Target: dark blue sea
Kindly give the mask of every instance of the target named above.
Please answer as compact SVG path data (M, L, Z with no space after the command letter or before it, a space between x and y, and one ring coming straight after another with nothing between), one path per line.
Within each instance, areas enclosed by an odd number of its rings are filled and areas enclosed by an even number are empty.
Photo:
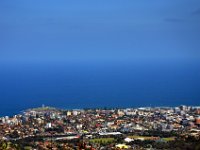
M199 63L185 62L174 63L174 62L161 63L157 62L148 63L126 62L119 62L115 63L111 62L100 63L78 62L62 62L56 63L38 62L30 63L0 63L0 116L17 114L28 108L38 107L42 105L51 106L61 108L67 108L71 109L76 108L113 107L129 107L152 106L175 106L183 104L188 105L200 105L200 67Z

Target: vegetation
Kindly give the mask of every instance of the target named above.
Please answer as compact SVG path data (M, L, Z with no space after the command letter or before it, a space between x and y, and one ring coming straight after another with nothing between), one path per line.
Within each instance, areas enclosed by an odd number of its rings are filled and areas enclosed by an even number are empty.
M163 138L161 139L167 142L176 140L175 139L175 137L169 137L167 138Z
M143 141L139 140L135 140L128 144L133 146L134 144L134 147L143 148L164 149L169 150L173 149L180 150L200 150L200 139L192 137L182 138L177 138L171 137L165 138L161 138L161 140L150 140L150 135L149 137L145 136L140 136L134 135L129 137L134 138L144 138L145 140ZM122 143L124 142L124 138L118 137L101 137L97 138L84 140L83 141L79 139L74 140L70 140L54 141L53 144L55 147L59 147L59 149L63 149L63 145L68 145L69 149L74 149L74 147L85 147L86 143L91 146L103 146L108 148L109 149L108 147L113 147L118 143ZM33 148L37 149L39 148L37 144L38 143L43 143L44 141L37 142L36 139L29 139L27 140L19 140L10 142L10 141L1 140L0 143L0 150L29 150Z
M91 139L90 141L91 143L104 144L114 143L115 141L115 139L113 138L94 138L96 139Z

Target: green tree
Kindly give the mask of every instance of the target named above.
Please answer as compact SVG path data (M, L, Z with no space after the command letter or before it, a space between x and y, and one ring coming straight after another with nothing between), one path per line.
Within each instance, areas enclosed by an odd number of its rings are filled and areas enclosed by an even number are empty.
M1 140L0 143L0 149L2 150L6 150L8 147L8 142L3 140Z

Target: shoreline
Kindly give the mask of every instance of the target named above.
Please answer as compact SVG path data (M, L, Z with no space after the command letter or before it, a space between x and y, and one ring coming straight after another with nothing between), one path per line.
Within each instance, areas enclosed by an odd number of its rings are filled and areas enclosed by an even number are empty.
M22 114L27 111L34 110L38 111L37 110L37 109L46 108L50 110L51 109L64 111L83 110L93 110L98 109L103 110L122 109L160 109L158 108L165 109L171 109L182 106L185 106L193 108L200 108L200 105L186 105L180 104L182 105L168 106L150 106L136 107L138 106L132 107L110 107L106 106L102 107L90 107L74 108L61 107L49 106L41 106L30 108L29 108L22 110L17 111L7 115L1 115L0 113L0 118L3 117L7 117L5 116L12 117L13 117L13 116Z

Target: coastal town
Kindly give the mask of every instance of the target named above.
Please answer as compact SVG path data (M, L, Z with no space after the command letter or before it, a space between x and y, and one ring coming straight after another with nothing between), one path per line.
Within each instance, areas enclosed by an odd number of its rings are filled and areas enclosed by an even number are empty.
M85 109L70 109L72 110L59 109L51 107L44 107L29 109L18 115L0 117L0 149L5 149L13 150L17 149L42 150L46 150L50 149L57 150L78 150L82 149L95 150L107 150L111 149L115 150L126 149L172 149L172 146L177 149L181 149L181 146L186 149L200 149L199 141L200 139L200 107L188 106L182 105L178 107L155 107L133 108L107 108Z

